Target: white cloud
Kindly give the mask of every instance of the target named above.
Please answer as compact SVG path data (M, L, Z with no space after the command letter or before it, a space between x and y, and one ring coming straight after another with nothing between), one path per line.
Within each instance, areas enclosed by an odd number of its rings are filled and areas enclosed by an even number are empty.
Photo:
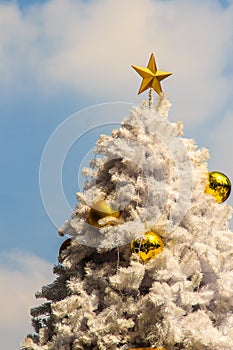
M42 5L31 6L23 13L13 4L0 6L1 23L0 28L3 38L1 57L5 65L5 78L8 82L15 80L18 75L25 85L32 76L46 91L53 91L60 88L71 88L95 98L103 99L133 101L140 102L145 96L136 97L136 92L140 84L140 77L130 68L131 64L146 65L151 52L154 51L158 60L158 67L163 70L171 70L175 74L163 84L174 105L172 112L176 119L184 120L187 124L215 116L228 102L232 92L233 78L227 80L222 74L225 64L231 62L233 46L231 31L233 16L233 5L223 10L217 0L179 0L175 1L137 0L118 1L110 0L98 0L84 3L80 0L51 0Z
M7 350L20 349L20 344L27 334L32 332L31 323L30 308L43 302L43 299L37 301L34 296L36 291L41 289L42 286L51 282L55 278L52 275L52 267L50 263L38 257L17 251L13 251L6 253L0 252L0 298L1 302L0 325L0 330L1 348Z
M232 148L231 147L227 147L227 143L225 147L221 148L220 145L225 143L227 139L229 143L230 142L232 138L233 122L233 111L228 111L225 116L222 117L221 124L216 125L213 131L215 131L210 136L213 146L213 151L216 155L217 161L218 164L223 166L224 163L225 170L233 173L232 152L231 153Z

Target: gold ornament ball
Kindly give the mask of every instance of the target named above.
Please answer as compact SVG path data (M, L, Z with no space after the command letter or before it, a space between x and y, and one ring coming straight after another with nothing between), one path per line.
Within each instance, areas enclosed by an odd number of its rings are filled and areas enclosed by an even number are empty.
M221 203L225 201L229 196L231 191L231 183L228 177L224 174L220 172L214 171L213 172L209 172L209 182L206 187L205 192L206 193L212 195L217 203Z
M164 244L160 236L154 232L149 231L145 233L145 238L136 239L131 242L131 252L133 253L137 253L142 261L145 262L155 258L157 255L161 253L164 248Z
M113 216L111 217L119 218L120 216L120 212L115 210L104 200L97 201L99 202L94 203L89 212L88 219L88 223L96 227L100 227L100 225L98 223L99 220L108 216Z

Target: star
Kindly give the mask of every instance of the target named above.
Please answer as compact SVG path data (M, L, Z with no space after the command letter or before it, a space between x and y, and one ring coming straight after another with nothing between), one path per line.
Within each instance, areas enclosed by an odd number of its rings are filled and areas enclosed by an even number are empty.
M171 72L166 72L158 70L157 69L154 54L152 53L148 64L146 68L133 65L132 66L136 71L143 79L138 93L139 94L143 92L149 88L153 88L159 95L162 93L162 90L160 81L164 79L172 74Z

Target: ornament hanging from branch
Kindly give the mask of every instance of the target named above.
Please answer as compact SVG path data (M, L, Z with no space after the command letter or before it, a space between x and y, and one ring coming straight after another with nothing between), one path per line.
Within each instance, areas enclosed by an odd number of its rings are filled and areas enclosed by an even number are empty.
M59 250L58 261L61 262L62 262L63 258L64 258L65 254L64 254L67 249L71 246L72 240L73 239L69 238L65 240L61 245Z
M87 222L91 225L96 227L100 227L105 226L105 224L101 224L101 220L109 217L108 224L115 224L117 220L120 216L120 212L116 210L113 209L110 204L109 204L104 200L100 200L95 203L94 203L89 212Z
M217 203L221 203L225 201L229 196L231 191L231 183L228 177L224 174L220 172L214 171L213 172L209 172L208 177L209 175L209 181L205 189L205 193L212 195Z
M140 259L142 262L146 262L154 258L163 251L164 247L164 244L160 236L154 232L150 231L145 233L145 237L143 238L137 239L132 241L131 244L131 252L139 255Z

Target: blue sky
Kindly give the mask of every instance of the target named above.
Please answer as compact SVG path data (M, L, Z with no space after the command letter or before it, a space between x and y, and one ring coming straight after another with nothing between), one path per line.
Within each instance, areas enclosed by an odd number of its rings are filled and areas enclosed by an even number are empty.
M233 1L202 0L130 0L126 1L102 0L85 1L77 0L52 0L36 1L22 0L18 1L0 1L0 31L1 35L0 52L0 111L0 136L1 168L0 179L1 209L0 213L1 233L0 268L5 287L0 299L8 301L8 291L17 289L26 298L15 297L8 312L10 316L16 305L21 305L20 317L3 326L0 336L5 342L5 349L16 349L16 344L25 334L29 327L29 307L34 304L33 293L51 278L50 273L62 240L43 207L39 185L39 170L42 153L47 141L58 126L74 113L93 105L111 102L122 102L121 113L125 113L125 103L139 104L147 95L137 95L141 78L131 69L130 64L146 65L151 52L155 53L159 69L173 71L173 75L162 84L172 104L170 115L172 121L183 120L186 137L194 138L199 146L206 146L211 154L209 165L210 170L221 170L233 180L233 165L231 160L233 115L233 66L232 62L233 46L232 32L233 14ZM79 166L101 133L111 131L111 124L120 118L104 107L100 110L94 108L93 119L99 121L100 127L90 131L91 122L87 125L85 113L79 115L80 127L87 128L87 133L76 142L64 162L63 184L66 197L71 207L75 205L75 193L78 189L77 174ZM16 334L8 343L5 336L14 329ZM31 282L25 284L25 275ZM232 196L227 203L233 204Z

